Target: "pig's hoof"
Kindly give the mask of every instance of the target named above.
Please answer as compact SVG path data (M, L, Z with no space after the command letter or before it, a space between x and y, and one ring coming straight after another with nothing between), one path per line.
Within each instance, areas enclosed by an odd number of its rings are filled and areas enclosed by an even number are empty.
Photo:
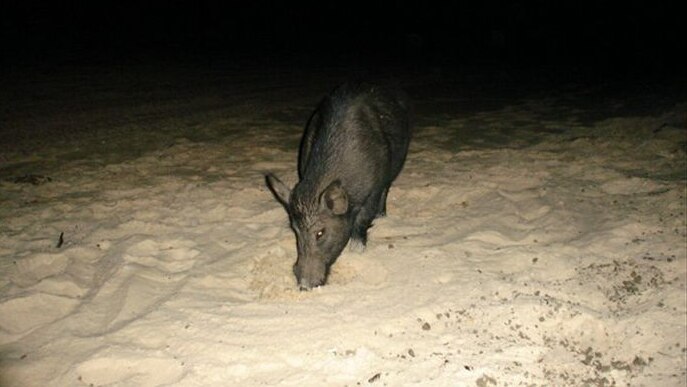
M349 250L356 253L362 253L365 249L365 244L362 240L356 239L350 239L349 242Z

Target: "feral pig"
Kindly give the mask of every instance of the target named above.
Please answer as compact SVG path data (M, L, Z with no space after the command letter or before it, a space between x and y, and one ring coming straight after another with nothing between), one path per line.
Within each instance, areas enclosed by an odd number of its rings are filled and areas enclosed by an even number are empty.
M331 266L339 256L349 240L364 247L367 241L367 231L376 217L385 215L387 194L391 184L401 171L405 160L411 135L410 109L407 95L397 88L361 83L347 83L336 88L322 100L308 121L301 143L298 163L299 181L292 190L272 174L266 174L266 184L288 213L291 226L296 235L298 257L293 269L301 291L325 284Z

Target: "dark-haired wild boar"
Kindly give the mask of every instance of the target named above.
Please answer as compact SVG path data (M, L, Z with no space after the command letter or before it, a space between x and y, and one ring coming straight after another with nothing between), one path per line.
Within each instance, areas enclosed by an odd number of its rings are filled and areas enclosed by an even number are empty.
M298 257L293 270L301 290L305 290L325 284L331 267L349 241L366 246L367 232L376 217L385 215L387 194L390 186L403 167L411 135L410 110L408 98L401 90L362 83L343 84L335 89L321 101L308 122L301 142L298 165L299 181L292 190L271 173L265 176L269 188L288 213L291 226L296 235Z

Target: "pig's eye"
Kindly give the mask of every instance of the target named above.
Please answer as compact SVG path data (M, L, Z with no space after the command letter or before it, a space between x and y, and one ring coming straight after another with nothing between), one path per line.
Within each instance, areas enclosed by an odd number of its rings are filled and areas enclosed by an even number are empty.
M325 231L326 230L322 229L318 231L317 231L315 235L316 236L316 240L318 240L324 235Z

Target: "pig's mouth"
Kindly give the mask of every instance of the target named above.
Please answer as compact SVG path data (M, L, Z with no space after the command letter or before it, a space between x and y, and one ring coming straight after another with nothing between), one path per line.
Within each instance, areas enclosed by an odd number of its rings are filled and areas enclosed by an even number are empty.
M329 271L329 264L323 268L318 268L317 272L304 273L302 268L296 263L293 268L294 273L296 277L298 285L300 291L306 291L325 285L328 277Z
M326 280L318 281L312 281L312 282L307 279L303 278L302 278L298 280L299 291L308 291L314 288L316 288L322 286L326 283Z
M307 285L301 284L299 286L299 291L309 291L315 288L322 286L323 285L312 286L312 287Z

